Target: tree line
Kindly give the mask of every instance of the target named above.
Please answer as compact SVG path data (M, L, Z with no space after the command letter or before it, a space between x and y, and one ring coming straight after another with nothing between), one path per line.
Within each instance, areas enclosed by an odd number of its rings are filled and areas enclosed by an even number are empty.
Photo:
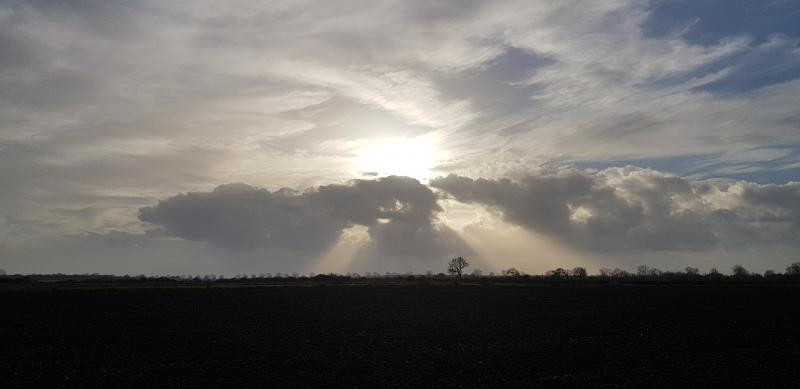
M45 283L172 283L180 282L199 283L319 283L411 283L462 282L502 283L568 282L587 282L592 283L625 282L636 283L659 282L690 282L694 283L707 282L800 282L800 262L791 263L783 272L768 270L763 273L750 271L740 265L733 266L728 274L712 268L702 274L697 267L687 267L679 271L665 271L644 265L638 267L633 271L616 268L600 268L598 273L590 274L584 267L558 268L539 274L528 274L513 267L501 271L497 274L493 272L485 273L478 268L468 272L469 262L462 257L455 257L448 262L446 272L435 273L430 270L422 274L409 272L403 273L392 272L338 273L317 274L313 273L269 273L226 275L221 274L143 275L64 274L10 274L0 273L0 283L40 282Z

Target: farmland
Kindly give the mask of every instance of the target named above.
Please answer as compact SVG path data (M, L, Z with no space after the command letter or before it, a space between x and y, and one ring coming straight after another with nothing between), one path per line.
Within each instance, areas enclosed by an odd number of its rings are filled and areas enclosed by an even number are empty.
M687 285L387 286L309 286L210 288L0 288L3 317L0 326L0 374L8 387L55 386L90 387L126 386L313 387L486 387L509 386L542 387L672 387L730 385L757 387L788 387L800 380L800 287L785 285Z

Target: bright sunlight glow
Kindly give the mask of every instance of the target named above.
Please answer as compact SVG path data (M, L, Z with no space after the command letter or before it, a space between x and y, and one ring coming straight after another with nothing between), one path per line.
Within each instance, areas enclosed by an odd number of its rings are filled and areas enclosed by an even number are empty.
M428 179L432 169L440 159L434 149L435 141L432 137L421 136L413 138L393 138L370 142L361 149L357 154L354 161L356 167L361 174L375 174L379 176L398 175L412 177L422 181Z

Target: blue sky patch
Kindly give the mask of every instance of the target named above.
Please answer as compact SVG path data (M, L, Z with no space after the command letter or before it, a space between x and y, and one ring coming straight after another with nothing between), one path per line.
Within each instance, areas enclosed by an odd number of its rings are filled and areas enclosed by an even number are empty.
M767 0L763 1L745 0L679 0L675 1L654 1L651 13L642 26L643 33L649 37L659 37L685 30L684 37L689 43L705 45L715 45L727 38L745 35L751 36L757 44L767 41L770 35L779 33L795 37L800 36L800 1L792 0Z
M769 183L782 184L793 181L800 181L800 145L784 145L765 148L758 148L739 152L674 156L659 158L629 159L604 161L573 161L571 165L583 169L602 169L629 165L634 166L669 172L681 176L690 176L704 178L727 178L739 180L743 180L765 184Z

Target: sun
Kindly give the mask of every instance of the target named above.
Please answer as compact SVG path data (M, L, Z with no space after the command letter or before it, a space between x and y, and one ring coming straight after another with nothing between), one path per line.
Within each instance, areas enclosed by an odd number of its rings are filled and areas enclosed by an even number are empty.
M359 173L382 176L394 175L411 177L425 182L429 177L432 169L438 162L440 158L435 148L435 139L429 136L418 136L420 137L392 138L383 139L376 141L371 141L358 151L354 160L354 164Z

